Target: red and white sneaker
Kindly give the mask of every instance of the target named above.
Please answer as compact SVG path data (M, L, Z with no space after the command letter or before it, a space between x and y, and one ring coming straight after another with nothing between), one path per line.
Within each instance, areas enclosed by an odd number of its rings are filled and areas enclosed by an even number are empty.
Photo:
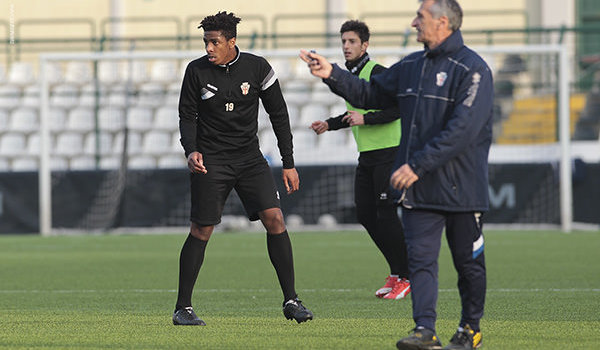
M390 299L399 300L405 298L411 291L410 281L405 278L402 278L397 280L392 290L383 297L385 299Z
M375 292L375 296L379 298L382 298L387 294L393 290L393 288L397 282L398 278L390 275L390 276L386 277L385 281L386 281L385 285L379 289Z

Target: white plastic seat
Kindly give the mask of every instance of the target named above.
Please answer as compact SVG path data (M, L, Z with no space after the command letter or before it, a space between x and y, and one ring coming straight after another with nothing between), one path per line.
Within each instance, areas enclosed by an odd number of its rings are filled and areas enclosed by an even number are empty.
M83 152L87 155L97 155L95 154L104 155L109 155L115 153L113 149L113 139L112 134L105 132L100 132L98 133L91 133L86 136L85 141Z
M7 156L16 156L20 155L25 154L26 146L26 138L24 134L18 133L9 133L3 135L0 139L0 155Z
M39 108L40 104L40 96L39 85L35 84L36 85L30 85L25 87L23 91L23 95L20 104L23 107Z
M69 61L66 66L65 71L64 79L66 83L70 83L80 85L86 84L92 81L92 73L91 68L89 63L78 61Z
M72 84L61 84L55 86L52 90L50 96L50 105L56 107L66 108L70 108L76 106L79 102L79 88Z
M83 149L83 135L79 133L67 132L57 135L56 142L54 149L54 153L57 155L66 156L73 156L81 153Z
M29 155L34 156L38 156L41 152L40 140L40 136L39 133L34 133L36 134L31 134L27 139L26 153ZM50 143L50 149L52 149L52 139L51 137L49 141Z
M10 169L10 164L8 160L9 159L4 158L0 158L0 172L8 172Z
M101 130L113 131L113 132L122 130L124 126L125 120L125 115L123 110L119 108L109 107L101 107L98 112L98 123Z
M183 155L183 153L178 154L174 153L170 153L159 157L157 164L158 168L165 169L176 169L187 168L187 163L186 159Z
M38 163L37 158L33 157L21 157L13 159L11 166L12 170L17 172L22 171L33 171L38 170Z
M293 78L294 73L291 67L289 59L281 58L274 58L269 60L270 65L276 74L280 82L289 80Z
M21 96L22 92L20 87L15 85L0 85L0 108L9 109L16 108L19 104L21 100Z
M66 120L67 118L65 110L58 108L51 108L48 112L48 126L50 131L54 132L58 132L63 131L67 122Z
M293 139L294 149L300 148L307 149L307 148L314 149L317 144L317 136L314 131L307 129L298 129L294 130L293 135Z
M178 123L179 119L178 108L173 106L164 106L157 109L155 113L154 120L154 128L159 130L163 130L172 131L178 130Z
M260 130L267 128L270 124L271 126L269 116L264 107L262 103L259 104L258 117L258 126L259 130Z
M165 97L165 102L164 100L165 105L171 106L178 107L180 95L181 87L181 82L175 82L177 83L172 83L167 86L167 89Z
M170 60L157 60L153 62L151 69L150 78L151 82L152 81L163 83L169 83L178 80L177 73L177 65L174 61Z
M120 80L119 73L119 69L118 62L110 60L112 61L102 61L98 62L97 71L97 77L99 81L103 84L112 84L117 82Z
M171 152L174 152L180 154L184 154L183 152L183 148L180 141L181 136L179 131L174 131L173 133L172 131L171 146Z
M5 68L4 64L0 63L0 83L5 83L7 79L6 72L6 66Z
M148 132L144 135L143 142L143 153L148 154L154 155L158 155L163 154L169 151L171 143L171 133L164 131L153 130Z
M259 146L262 153L266 156L274 157L279 158L279 151L277 145L277 140L273 130L269 128L266 128L259 132L258 136L259 140Z
M302 80L310 82L314 82L315 77L310 73L310 71L305 63L300 61L301 60L295 60L294 62L293 73L293 79Z
M71 131L88 132L95 129L95 120L94 111L90 108L81 107L77 107L69 111L66 125L66 129Z
M100 168L103 169L107 170L118 169L121 167L121 159L120 155L116 155L114 156L106 157L102 157L100 160Z
M322 105L316 104L305 105L301 110L298 126L307 128L315 121L321 120L322 121L327 119L331 117L330 113L328 108Z
M9 112L5 110L0 110L0 134L4 133L3 132L8 130L10 121L9 116Z
M14 110L11 114L10 130L17 131L25 133L29 133L38 130L39 126L39 120L38 115L36 111L30 108L19 108Z
M81 156L76 156L72 158L71 159L69 163L69 168L72 170L88 170L95 169L96 167L96 161L95 157L88 155L83 155Z
M119 84L121 85L114 85L108 93L107 98L107 104L110 106L123 108L128 106L133 103L132 96L128 89L125 85Z
M49 85L59 84L63 83L64 79L64 75L63 74L62 69L59 64L55 63L49 63L46 65L46 69L45 74Z
M136 103L137 106L142 107L149 107L153 108L161 106L164 104L165 94L165 90L163 87L163 85L155 82L148 82L150 83L145 83L140 86Z
M342 147L347 147L349 143L348 137L352 137L348 134L352 132L347 128L345 129L341 129L332 131L328 131L318 136L318 147L325 150L329 148Z
M107 104L107 87L100 85L96 86L95 84L87 84L82 86L80 90L79 106L84 107L96 107L96 99L98 99L97 103L99 107Z
M50 166L51 170L59 170L61 171L68 170L69 166L69 162L66 158L62 157L54 156L50 158Z
M127 135L127 154L138 154L143 151L142 144L142 133L129 131ZM113 153L118 154L122 154L124 150L124 133L121 132L115 135L113 143Z
M308 82L296 80L292 80L285 83L283 87L283 94L286 102L293 105L300 106L304 105L310 101L310 86Z
M128 83L139 84L148 81L148 77L149 77L147 65L145 61L135 60L133 61L129 61L121 62L120 67L120 81L124 83Z
M19 85L29 85L35 83L35 76L32 64L28 62L13 62L10 67L8 78L8 82Z
M316 103L327 106L330 106L336 103L344 102L344 100L330 91L329 87L321 82L319 82L312 85L312 90L310 99L311 103Z
M151 129L153 126L153 114L151 109L143 107L133 107L128 109L127 116L127 126L130 130L139 131L145 131Z
M128 168L131 169L151 169L156 168L156 161L153 157L144 155L133 155L129 157L128 164Z

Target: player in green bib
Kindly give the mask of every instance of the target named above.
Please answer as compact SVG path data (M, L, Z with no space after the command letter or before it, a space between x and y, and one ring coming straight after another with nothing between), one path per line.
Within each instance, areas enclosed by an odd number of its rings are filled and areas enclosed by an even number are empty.
M398 217L395 205L388 194L389 181L396 153L399 148L401 133L399 110L395 108L383 110L362 110L354 107L346 102L348 111L344 114L321 121L314 121L310 127L318 134L344 128L351 127L360 154L355 177L355 201L358 221L363 225L389 265L390 272L383 287L374 292L377 297L388 299L401 299L410 293L410 284L408 277L407 255L402 225ZM363 22L351 19L343 24L340 31L346 68L352 73L367 81L374 75L387 69L383 66L371 60L367 52L370 33L367 25Z

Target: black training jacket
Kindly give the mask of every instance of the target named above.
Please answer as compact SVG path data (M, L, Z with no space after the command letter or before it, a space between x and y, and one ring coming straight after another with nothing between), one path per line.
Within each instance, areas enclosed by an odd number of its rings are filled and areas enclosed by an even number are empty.
M277 140L284 168L294 168L292 137L287 109L277 78L272 68L264 58L241 51L236 47L238 53L236 59L225 65L214 65L204 56L188 63L182 85L179 103L179 126L182 144L186 156L195 151L202 153L204 164L222 164L241 163L262 156L257 135L258 123L259 98L262 100L264 107L270 118Z
M384 108L395 106L400 107L402 122L402 136L396 168L407 162L420 178L406 191L402 204L408 208L443 210L456 212L467 211L487 211L489 206L488 189L488 154L492 139L493 84L491 71L481 57L464 45L460 31L456 31L435 49L416 52L407 56L384 72L373 76L369 82L357 78L335 66L329 79L324 80L335 93L347 99L360 108Z

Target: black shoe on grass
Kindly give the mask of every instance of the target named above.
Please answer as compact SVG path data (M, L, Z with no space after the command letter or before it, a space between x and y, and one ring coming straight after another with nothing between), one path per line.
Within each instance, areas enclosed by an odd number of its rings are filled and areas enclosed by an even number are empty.
M283 303L283 312L286 319L295 319L299 323L304 322L308 320L312 320L313 316L312 312L302 305L302 302L296 298L295 299L291 299Z
M476 332L471 329L469 325L466 325L464 328L460 327L451 339L449 344L442 349L447 350L471 350L478 349L482 347L482 336L480 331Z
M415 328L410 336L404 338L398 341L396 345L398 350L442 350L442 345L435 333L431 330L424 328Z
M207 324L197 316L194 311L192 307L187 307L182 309L176 310L173 315L173 325L193 325L204 326Z

